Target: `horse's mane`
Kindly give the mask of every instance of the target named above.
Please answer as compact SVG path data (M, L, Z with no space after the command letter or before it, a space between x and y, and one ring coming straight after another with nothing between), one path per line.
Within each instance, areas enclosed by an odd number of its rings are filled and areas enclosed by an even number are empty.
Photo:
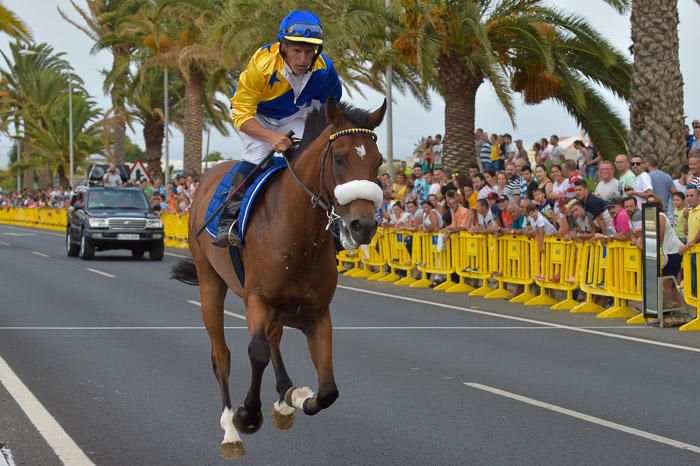
M317 139L329 124L326 118L325 111L325 105L320 108L313 110L306 119L303 137L295 150L290 157L290 160L294 160L303 153L305 149ZM371 129L368 123L370 112L355 107L345 102L336 103L342 111L344 118L346 119L356 127L360 128Z

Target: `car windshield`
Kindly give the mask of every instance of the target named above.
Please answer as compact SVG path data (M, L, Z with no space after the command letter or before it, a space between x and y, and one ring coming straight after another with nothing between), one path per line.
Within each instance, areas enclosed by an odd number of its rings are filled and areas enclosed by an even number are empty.
M134 190L116 190L98 190L89 192L87 208L92 209L128 209L149 210L149 205L143 192Z

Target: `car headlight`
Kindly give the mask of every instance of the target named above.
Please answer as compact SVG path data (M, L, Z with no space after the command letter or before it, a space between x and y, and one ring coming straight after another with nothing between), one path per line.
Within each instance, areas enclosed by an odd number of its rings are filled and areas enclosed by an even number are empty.
M91 228L109 228L108 219L104 218L89 218L88 223Z
M147 219L146 222L146 228L162 228L163 224L161 219Z

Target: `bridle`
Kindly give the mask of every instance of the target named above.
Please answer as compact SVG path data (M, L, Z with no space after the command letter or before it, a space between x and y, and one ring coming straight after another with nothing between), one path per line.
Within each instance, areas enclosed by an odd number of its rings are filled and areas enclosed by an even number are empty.
M314 208L319 207L325 212L328 222L325 229L330 230L337 238L337 234L331 227L342 219L336 212L336 208L341 205L330 193L324 181L328 155L333 142L344 136L360 134L369 136L376 143L377 139L377 135L374 131L363 128L351 128L342 130L335 132L333 127L331 127L331 132L321 158L321 164L318 183L319 187L319 192L315 193L298 177L293 168L292 164L284 153L282 155L293 178L310 198L312 207ZM331 178L335 189L337 185L331 163Z

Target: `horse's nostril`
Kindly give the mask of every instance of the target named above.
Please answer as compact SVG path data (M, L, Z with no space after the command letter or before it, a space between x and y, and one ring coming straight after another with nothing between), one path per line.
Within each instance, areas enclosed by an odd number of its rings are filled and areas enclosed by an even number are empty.
M361 220L353 220L350 224L350 229L355 232L358 232L362 230L362 225L360 221Z

